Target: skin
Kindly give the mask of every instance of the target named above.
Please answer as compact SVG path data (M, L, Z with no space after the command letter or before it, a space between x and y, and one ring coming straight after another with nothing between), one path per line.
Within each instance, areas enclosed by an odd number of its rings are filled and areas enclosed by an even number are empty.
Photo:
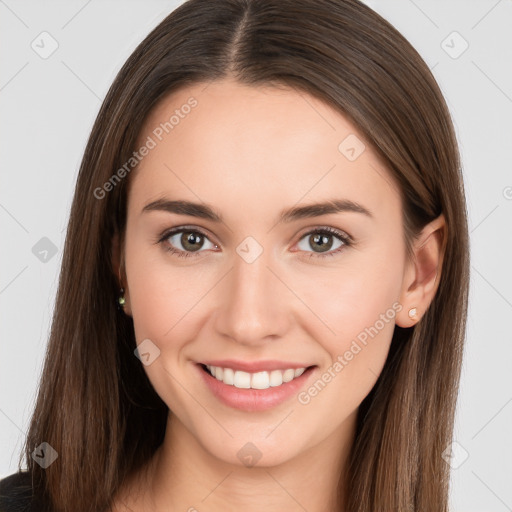
M199 103L142 161L131 177L124 247L117 236L113 239L115 269L123 262L121 285L125 290L125 313L133 317L137 344L148 337L160 350L160 356L144 369L158 394L171 410L164 442L148 465L136 472L117 495L113 510L304 511L342 510L343 500L336 497L338 478L344 474L348 452L353 441L358 407L374 385L384 365L395 325L410 327L419 320L434 297L442 264L444 219L442 215L422 230L414 246L414 259L408 259L405 246L400 195L392 177L368 142L345 117L314 97L285 87L249 87L228 79L208 84L196 84L168 95L149 115L140 134L141 146L156 127L193 95ZM220 403L203 383L192 365L208 359L235 358L246 360L279 359L317 366L303 389L307 389L347 351L356 337L396 304L402 308L307 405L299 403L297 396L265 412L243 412ZM357 212L339 212L277 224L280 210L332 199L349 199L371 211L371 217ZM163 198L207 203L222 215L224 223L162 211L140 212L147 203ZM164 231L181 226L193 227L207 234L199 251L184 259L165 250L165 244L183 250L179 235L157 244ZM349 234L354 241L332 256L324 256L309 234L313 228L327 226ZM337 146L352 133L367 147L357 159L350 162ZM250 235L263 247L263 254L249 264L235 250ZM262 454L255 467L246 467L236 455L250 441ZM327 236L333 252L342 245L336 236ZM418 316L409 319L408 310L415 307Z

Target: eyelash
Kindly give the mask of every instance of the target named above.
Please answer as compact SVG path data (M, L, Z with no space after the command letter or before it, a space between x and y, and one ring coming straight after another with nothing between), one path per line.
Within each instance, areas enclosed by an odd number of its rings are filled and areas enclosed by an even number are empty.
M345 233L326 226L327 227L315 228L303 234L299 240L299 241L308 236L316 234L325 234L333 236L339 239L344 244L335 250L324 253L319 253L311 252L310 257L314 257L323 258L329 256L334 256L341 252L345 247L349 247L352 243L351 237ZM162 237L157 240L157 243L162 244L165 250L179 257L194 257L199 255L202 251L198 251L195 253L188 251L182 251L164 243L170 238L170 237L178 233L182 233L184 232L198 234L209 240L208 236L200 230L193 228L189 228L185 227L175 228L166 232Z

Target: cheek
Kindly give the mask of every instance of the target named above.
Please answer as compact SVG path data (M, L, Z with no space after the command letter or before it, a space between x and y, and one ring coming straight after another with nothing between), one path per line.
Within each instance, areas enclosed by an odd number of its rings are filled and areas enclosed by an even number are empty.
M398 292L395 281L392 277L373 282L372 273L345 275L342 283L338 285L332 282L322 288L322 293L309 296L310 303L315 305L317 313L334 332L330 332L317 320L311 319L309 330L322 346L328 357L317 378L311 385L299 394L298 400L310 414L314 415L313 410L323 415L323 411L330 411L332 425L337 425L346 419L347 415L356 410L375 384L385 364L393 334L396 314L402 309L397 300Z
M159 345L163 344L165 340L172 338L177 340L176 333L181 325L186 323L189 314L204 293L205 283L193 273L192 268L173 268L167 260L168 256L163 249L154 248L138 250L127 241L126 250L126 269L128 278L130 307L137 341L146 338L154 340Z
M184 394L179 384L187 376L181 373L181 365L177 363L182 359L184 346L195 338L199 324L195 317L200 310L200 300L205 290L200 278L194 277L192 269L174 268L167 262L165 253L158 255L149 252L133 250L129 253L127 244L126 268L129 284L129 299L137 344L148 338L160 349L159 355L149 364L143 367L154 389L171 410L186 417L185 411L190 407L188 394Z
M400 294L404 264L404 259L401 246L397 241L396 245L389 243L376 244L372 250L353 252L335 269L322 269L322 274L312 269L309 274L303 273L300 280L301 286L298 292L316 315L307 315L304 325L329 355L332 362L337 361L340 356L351 370L343 372L356 381L360 378L369 385L374 380L369 368L378 375L386 359L393 332L396 315L402 308L398 301Z
M379 318L381 313L385 313L400 296L404 263L399 251L376 247L373 251L369 251L364 254L353 253L336 268L322 269L321 274L318 270L312 269L304 272L300 279L303 286L301 292L314 309L333 329L337 334L345 338L345 334L354 334L353 328L363 328L372 324Z

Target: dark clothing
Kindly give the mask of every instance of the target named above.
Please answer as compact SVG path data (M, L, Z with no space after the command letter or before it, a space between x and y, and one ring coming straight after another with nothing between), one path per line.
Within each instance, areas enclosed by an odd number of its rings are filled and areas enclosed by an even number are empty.
M0 481L0 512L44 512L44 509L40 501L35 497L33 497L32 482L32 478L29 472L25 471L11 474Z

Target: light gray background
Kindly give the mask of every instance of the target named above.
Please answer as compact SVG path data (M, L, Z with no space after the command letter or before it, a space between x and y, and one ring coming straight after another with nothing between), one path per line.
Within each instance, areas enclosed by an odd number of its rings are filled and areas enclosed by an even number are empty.
M1 160L0 216L1 234L0 269L0 337L2 348L0 363L0 478L14 472L33 406L52 314L65 231L77 172L92 124L103 98L120 67L144 36L182 1L28 1L0 0L0 92L1 119L0 128ZM449 461L453 467L451 499L453 512L500 511L512 510L512 442L510 436L512 421L512 347L509 322L512 315L511 228L512 212L511 132L512 126L512 0L388 0L367 2L410 40L432 69L443 91L454 119L463 159L470 221L472 259L471 296L467 341L456 425L456 445ZM32 40L42 46L39 35L46 30L58 43L57 51L44 60L31 47ZM36 257L32 248L45 236L56 246L56 254Z

